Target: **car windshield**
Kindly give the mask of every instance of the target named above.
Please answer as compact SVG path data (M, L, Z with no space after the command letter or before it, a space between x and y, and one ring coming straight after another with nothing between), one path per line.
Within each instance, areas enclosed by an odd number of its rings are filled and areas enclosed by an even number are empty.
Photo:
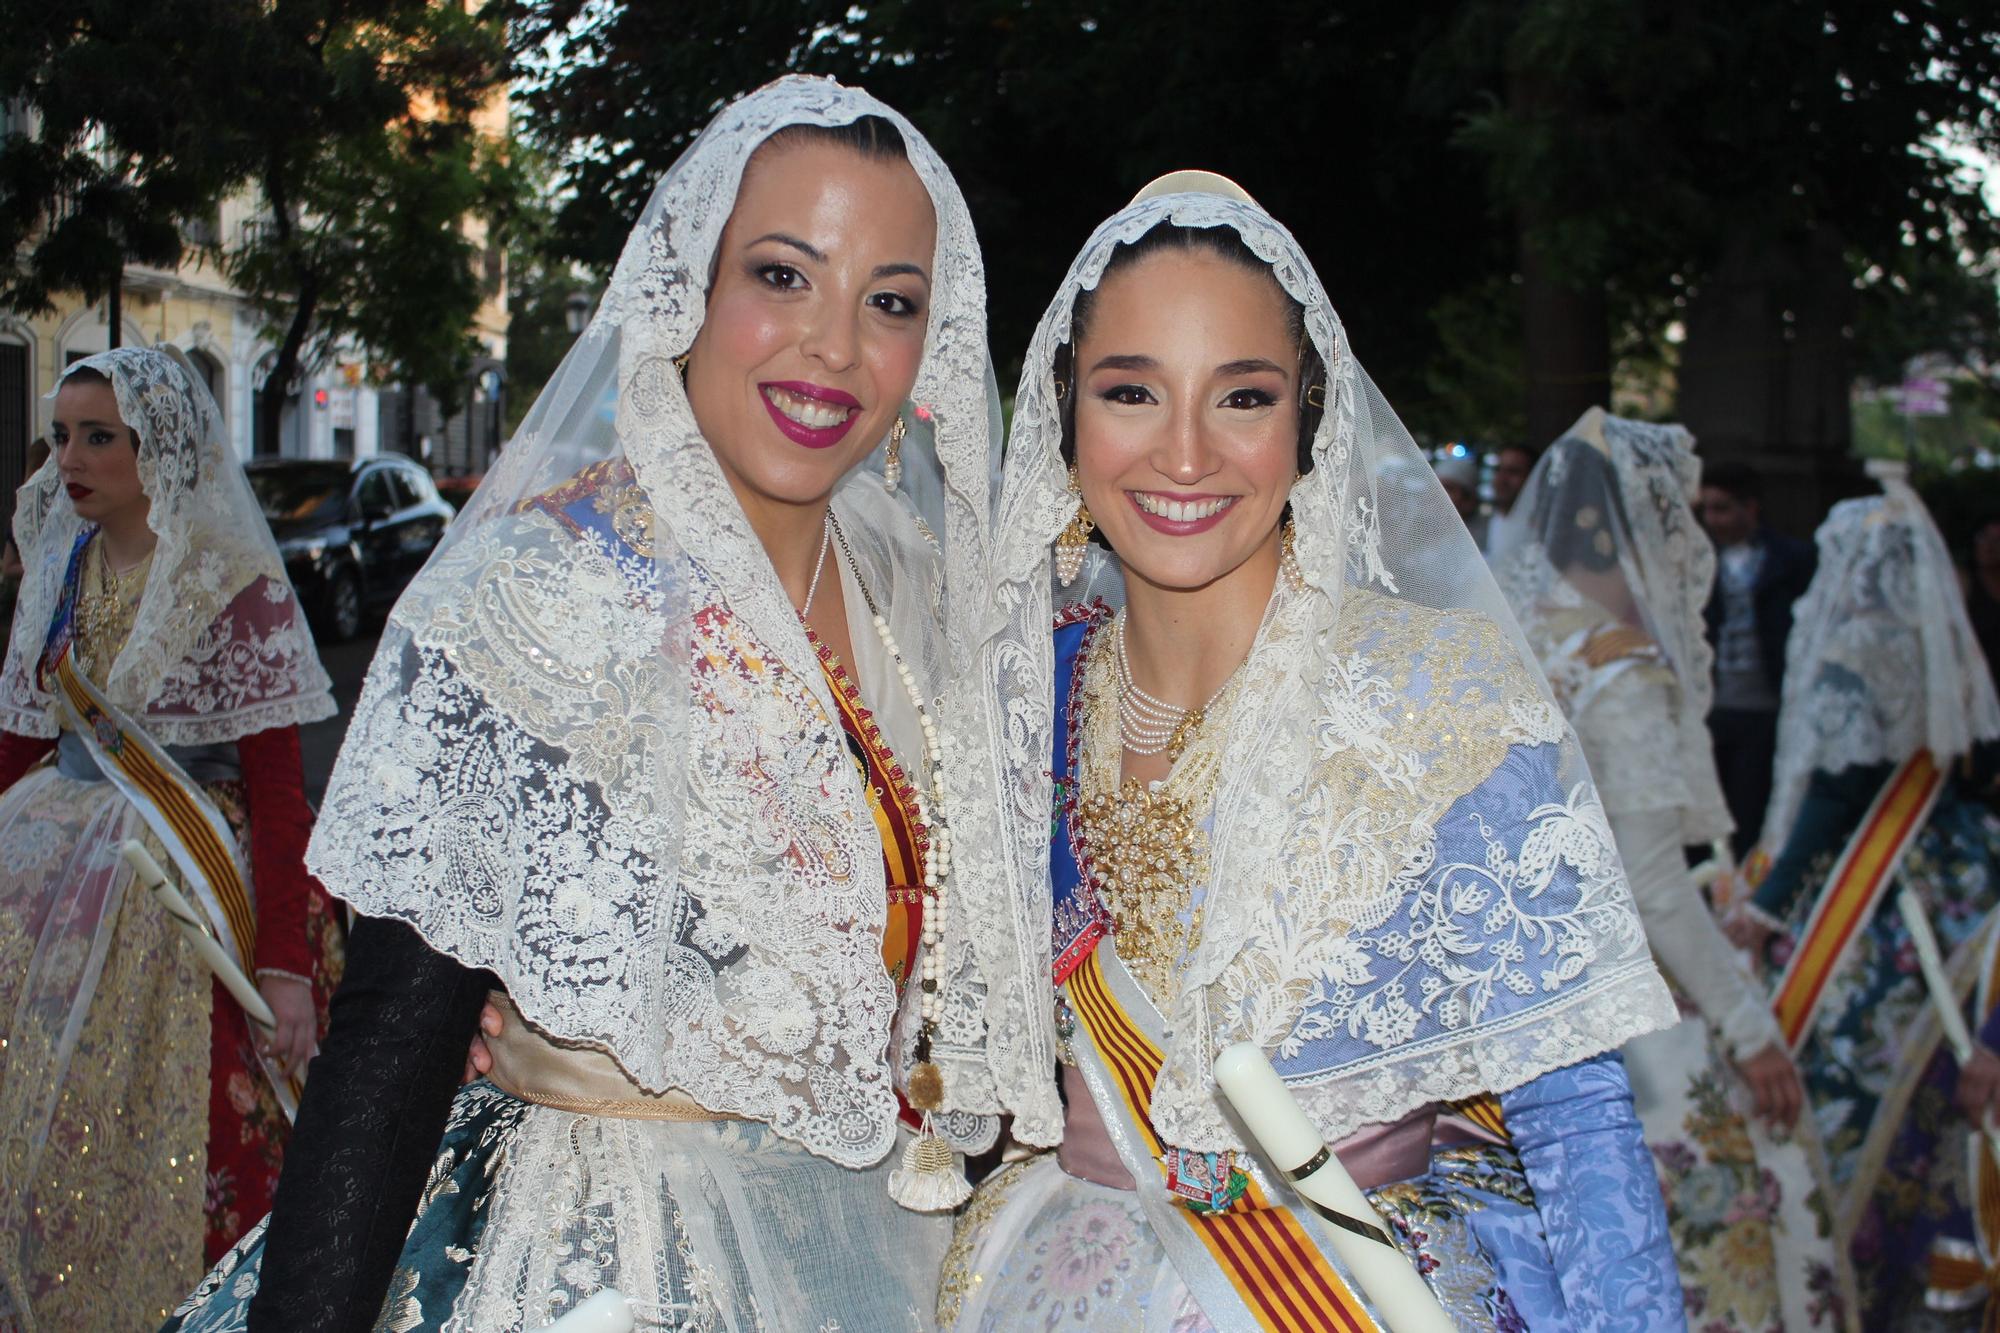
M350 482L350 470L344 463L332 466L292 465L273 468L252 468L247 470L248 479L267 519L276 522L293 522L337 516L344 507Z

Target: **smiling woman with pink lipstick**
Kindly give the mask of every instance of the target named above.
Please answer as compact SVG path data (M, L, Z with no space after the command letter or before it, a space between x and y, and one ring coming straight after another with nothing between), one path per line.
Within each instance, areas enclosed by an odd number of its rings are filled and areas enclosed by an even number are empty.
M963 201L944 166L908 122L858 89L786 78L725 108L655 189L595 318L389 623L331 781L311 867L362 915L270 1225L224 1261L170 1328L540 1328L606 1289L646 1328L913 1329L929 1326L947 1208L969 1192L952 1153L992 1142L994 1118L944 1108L940 1062L981 1039L959 966L937 947L952 898L945 696L967 651L987 537L990 428L981 261ZM501 1014L488 1078L454 1089L482 1002ZM903 468L934 472L938 542L895 483Z
M1361 372L1324 290L1288 232L1237 188L1206 173L1180 173L1150 187L1092 236L1038 329L1024 366L995 532L993 607L978 664L999 686L989 724L1006 759L995 826L963 829L994 852L965 867L945 943L972 948L985 982L988 1074L1022 1141L1062 1146L987 1179L963 1214L941 1281L940 1324L967 1330L1373 1329L1397 1326L1399 1313L1367 1307L1334 1255L1323 1220L1241 1138L1209 1070L1224 1046L1254 1041L1386 1222L1355 1221L1405 1253L1461 1328L1654 1330L1681 1326L1681 1300L1656 1183L1616 1051L1626 1038L1674 1020L1575 741L1535 672L1497 589L1417 448Z

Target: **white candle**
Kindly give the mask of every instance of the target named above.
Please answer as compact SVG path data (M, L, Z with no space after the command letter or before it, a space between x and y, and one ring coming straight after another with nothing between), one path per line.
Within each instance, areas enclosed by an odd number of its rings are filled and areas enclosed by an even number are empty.
M611 1288L605 1288L586 1299L567 1314L546 1326L547 1333L632 1333L635 1323L630 1305L619 1292Z
M1390 1333L1456 1333L1456 1325L1391 1236L1387 1227L1323 1139L1257 1045L1239 1042L1222 1051L1213 1065L1216 1080L1267 1159L1301 1196L1332 1216L1327 1233L1336 1253L1388 1325ZM1340 1224L1341 1217L1372 1229L1381 1238L1360 1234ZM1316 1168L1294 1180L1291 1173L1323 1157Z
M1974 1057L1973 1041L1945 970L1940 947L1920 900L1907 888L1899 892L1898 906L1918 957L1920 969L1939 1017L1945 1039L1951 1046L1962 1069ZM2000 1132L1989 1119L1981 1126L1996 1156L2000 1158Z
M269 1006L229 953L210 931L201 917L171 882L144 846L134 838L123 843L122 854L137 878L153 895L190 941L203 961L237 1001L248 1017L266 1029L276 1028L276 1018Z

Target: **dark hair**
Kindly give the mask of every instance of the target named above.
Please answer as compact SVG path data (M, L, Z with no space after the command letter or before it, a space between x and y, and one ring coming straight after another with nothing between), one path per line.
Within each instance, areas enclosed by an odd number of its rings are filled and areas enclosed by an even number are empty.
M885 117L870 114L841 125L795 124L779 128L761 142L751 156L752 162L764 149L811 144L829 145L847 149L869 159L890 162L908 162L907 143L895 125ZM721 259L720 247L709 258L708 288L712 289Z
M1072 311L1069 339L1056 350L1055 374L1062 400L1062 455L1066 464L1075 462L1074 414L1076 398L1075 349L1082 341L1104 281L1148 255L1169 250L1185 253L1204 252L1266 277L1279 292L1286 312L1287 332L1298 347L1299 428L1297 442L1297 467L1301 474L1311 471L1313 438L1324 409L1325 369L1306 332L1303 307L1278 281L1269 264L1254 253L1234 230L1223 227L1192 228L1162 221L1134 241L1115 249L1096 287L1078 292ZM1320 391L1318 404L1308 398L1314 388Z
M1700 485L1722 490L1740 502L1762 504L1762 480L1760 474L1748 464L1733 460L1722 460L1704 466Z
M1539 460L1540 451L1530 445L1523 443L1510 442L1499 445L1494 451L1495 460L1501 455L1510 452L1517 452L1526 456L1531 467Z
M94 367L83 365L77 365L65 372L58 380L58 388L71 383L104 385L107 389L114 387L110 378ZM136 450L141 446L138 431L127 423L126 427L132 446Z
M797 124L784 127L771 134L759 147L812 143L844 147L869 158L897 161L908 161L907 144L898 128L885 117L869 114L844 124L831 126Z

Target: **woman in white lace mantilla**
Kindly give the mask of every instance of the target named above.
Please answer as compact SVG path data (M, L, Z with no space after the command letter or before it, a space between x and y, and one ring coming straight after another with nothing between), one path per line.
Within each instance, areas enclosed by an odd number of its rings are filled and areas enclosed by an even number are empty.
M968 1036L936 940L952 902L939 698L967 647L957 596L984 559L993 422L980 254L962 198L943 164L908 121L866 94L823 79L785 78L724 108L660 183L587 330L390 622L332 781L312 867L362 914L350 970L269 1230L215 1271L173 1327L331 1327L538 1329L606 1287L620 1291L643 1328L927 1328L947 1221L921 1212L964 1196L950 1150L990 1144L992 1118L938 1113L937 1055ZM506 993L491 1077L452 1094L482 1000L494 982ZM929 525L894 484L906 470L928 471ZM921 1152L897 1156L922 1114Z
M970 933L985 981L992 1103L1012 1111L1018 1139L1062 1147L984 1182L959 1226L941 1289L939 1322L967 1330L1384 1328L1329 1258L1322 1224L1241 1142L1209 1071L1217 1051L1241 1039L1258 1043L1463 1327L1666 1329L1682 1312L1662 1210L1615 1048L1674 1019L1573 738L1537 678L1492 579L1415 446L1360 368L1318 278L1288 232L1238 189L1201 172L1159 181L1092 235L1044 318L1027 355L1007 462L982 671L995 678L996 826L953 927ZM1051 603L1051 543L1063 601ZM1088 547L1092 520L1111 553Z
M125 347L70 365L52 393L54 454L19 491L15 522L28 568L0 683L0 1329L125 1329L157 1324L197 1276L268 1209L286 1144L296 1081L314 1047L341 953L332 904L304 868L311 813L303 792L298 727L334 713L329 683L278 553L206 386L175 350ZM258 989L278 1027L257 1029L119 855L128 838L142 841Z
M1713 687L1701 609L1713 582L1714 550L1690 509L1701 471L1689 433L1679 427L1630 421L1593 408L1543 454L1515 507L1525 522L1522 542L1495 571L1585 751L1654 952L1689 1017L1673 1028L1633 1039L1624 1052L1637 1106L1660 1177L1689 1313L1706 1330L1851 1328L1857 1316L1850 1272L1829 1228L1820 1142L1811 1120L1800 1116L1803 1091L1764 991L1738 958L1686 867L1684 845L1722 845L1733 825L1722 798L1706 718Z
M1796 610L1787 655L1773 791L1759 846L1745 869L1750 894L1727 923L1735 936L1773 964L1773 1005L1794 1049L1830 1160L1832 1229L1855 1269L1867 1329L1981 1329L1999 1285L1996 1178L1978 1165L1989 1151L1972 1120L1991 1114L2000 1016L2000 823L1985 800L1995 776L2000 707L1943 539L1899 464L1868 463L1883 493L1837 503L1816 534L1819 566ZM1941 1032L1905 914L1914 908L1927 921L1979 1047L1964 1080L1985 1085L1985 1096L1970 1095Z

